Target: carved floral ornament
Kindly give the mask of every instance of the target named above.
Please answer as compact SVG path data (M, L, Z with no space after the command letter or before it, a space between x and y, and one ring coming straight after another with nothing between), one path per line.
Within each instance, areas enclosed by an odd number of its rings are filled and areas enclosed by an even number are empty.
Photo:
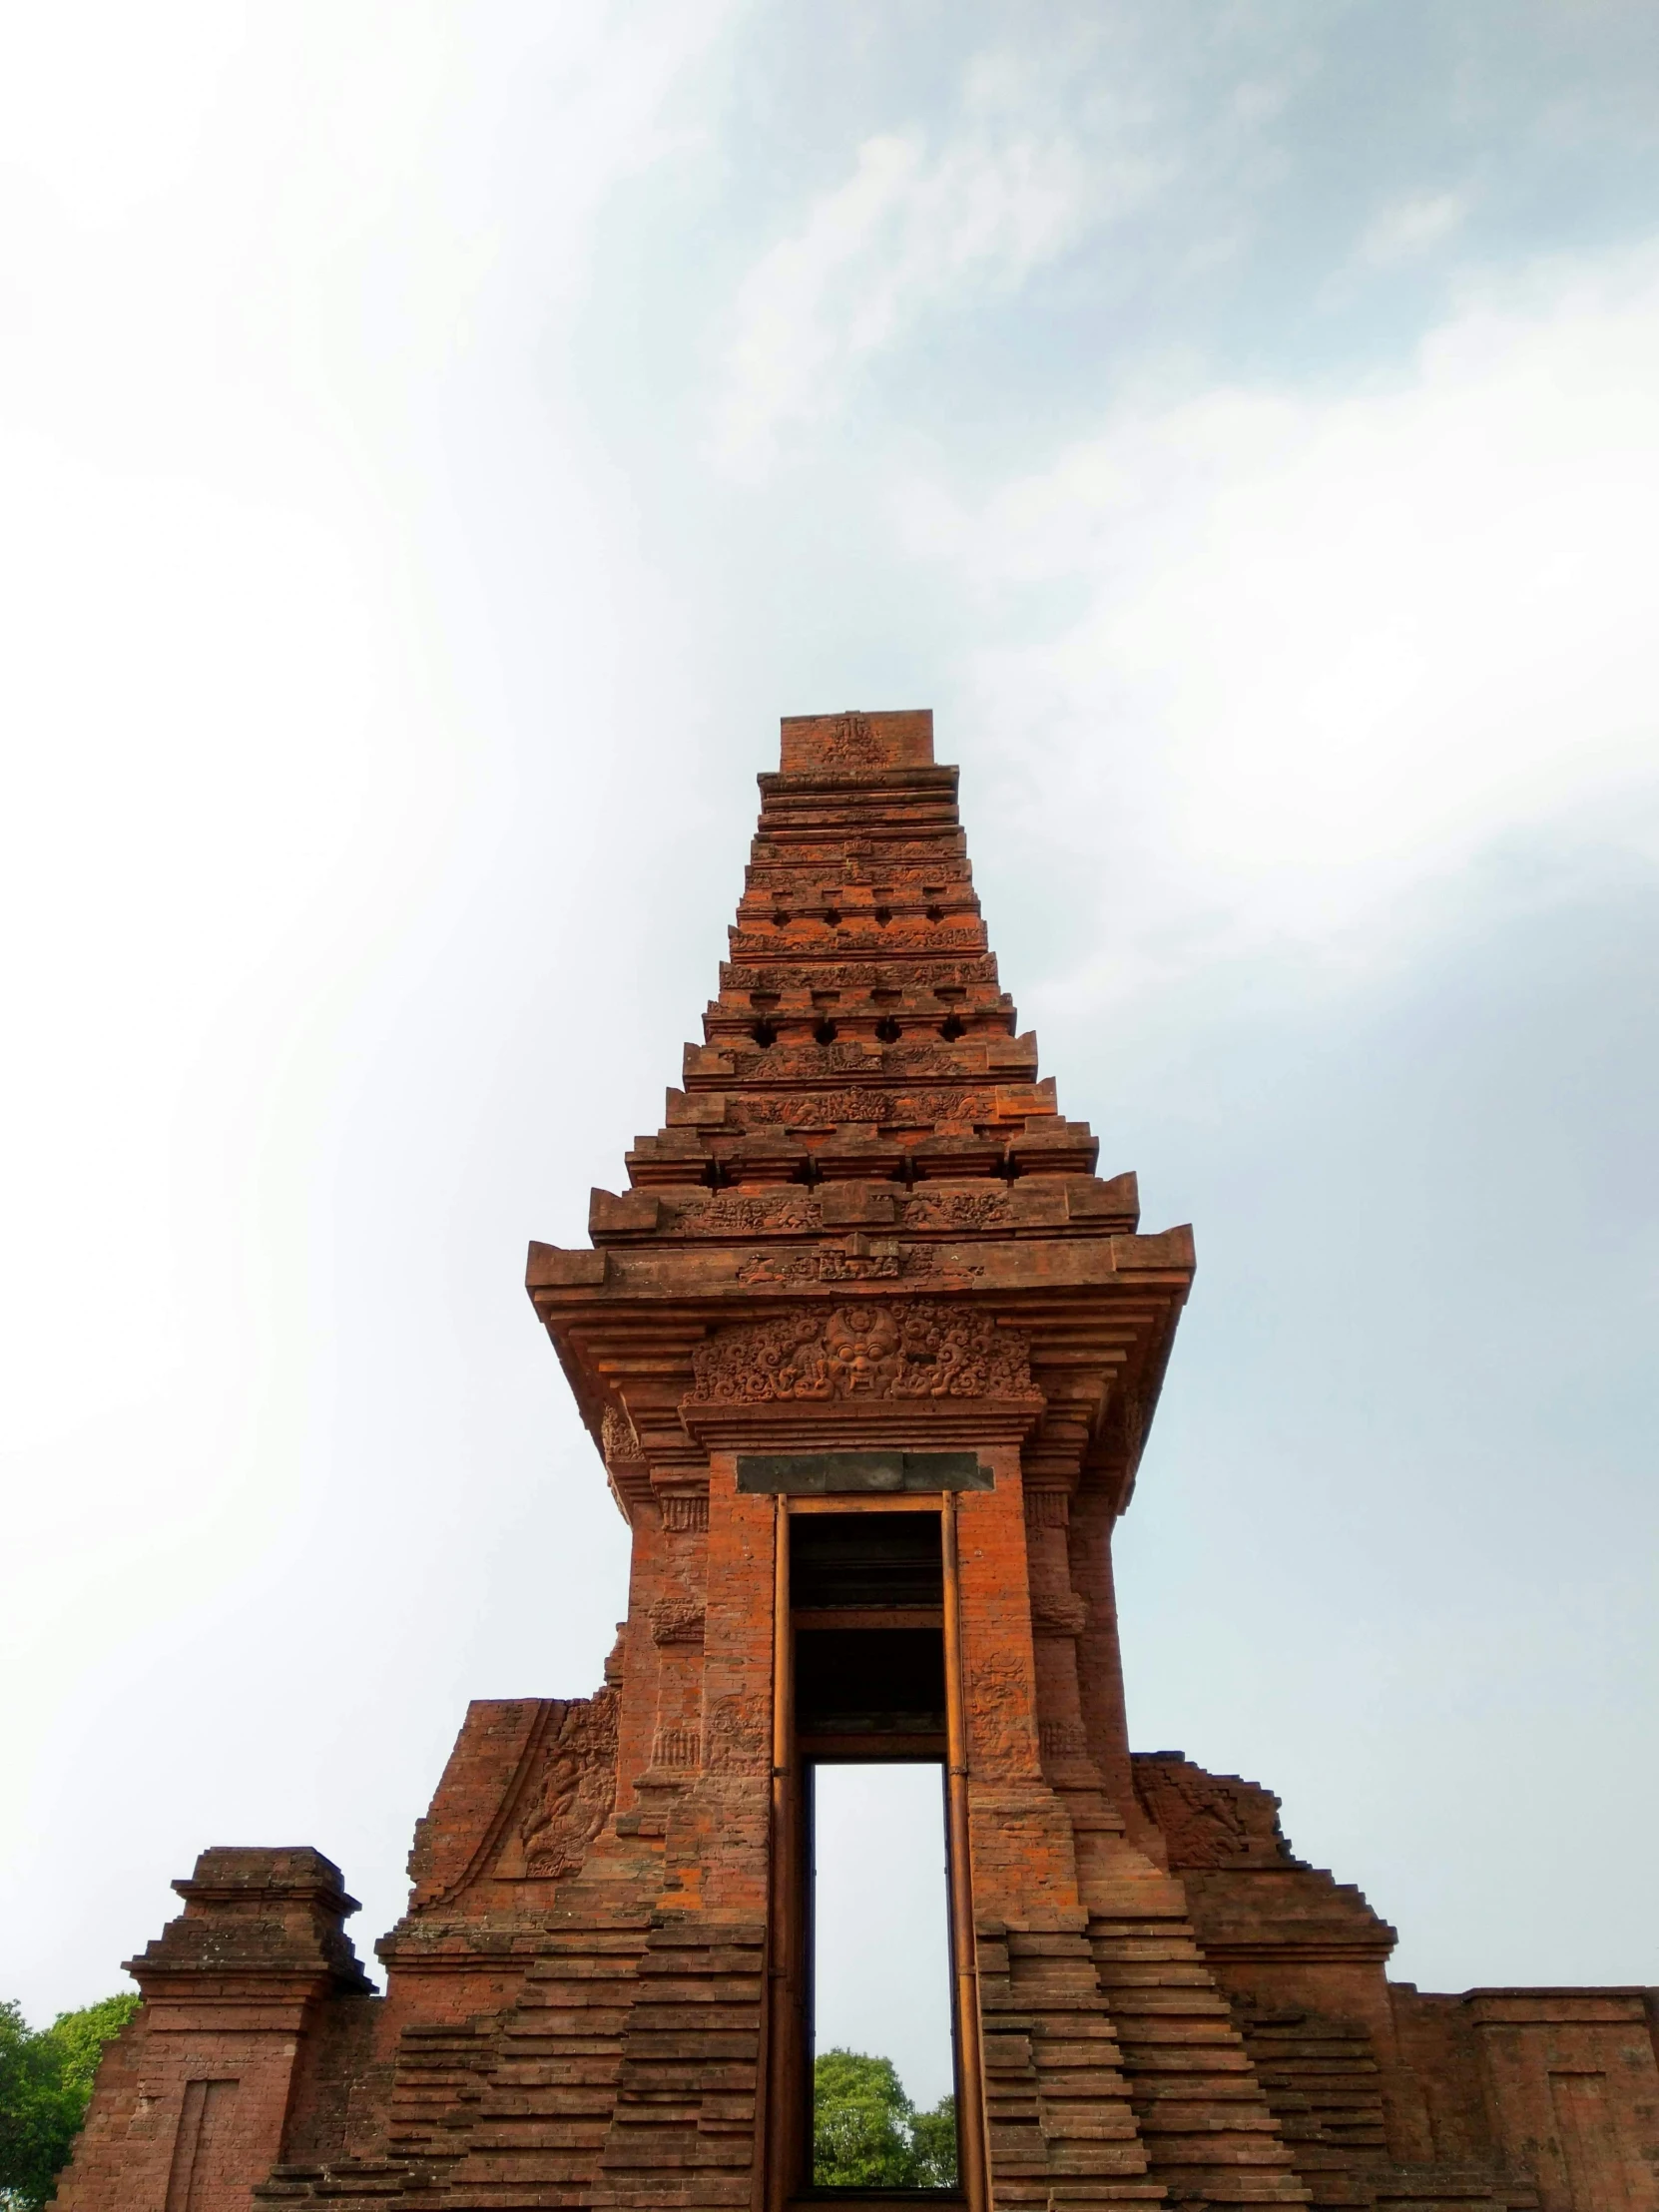
M636 1462L644 1457L643 1449L631 1418L623 1406L607 1403L602 1410L601 1432L602 1454L608 1464L614 1461Z
M1025 1339L983 1314L936 1300L794 1309L762 1324L723 1329L693 1353L696 1382L685 1402L692 1405L863 1399L873 1401L960 1397L1024 1398L1034 1394Z
M609 1689L590 1700L571 1701L517 1824L526 1877L561 1880L580 1869L588 1848L611 1815L616 1789L617 1695Z
M882 747L866 716L859 713L847 713L835 719L822 741L823 756L830 765L853 767L882 765Z

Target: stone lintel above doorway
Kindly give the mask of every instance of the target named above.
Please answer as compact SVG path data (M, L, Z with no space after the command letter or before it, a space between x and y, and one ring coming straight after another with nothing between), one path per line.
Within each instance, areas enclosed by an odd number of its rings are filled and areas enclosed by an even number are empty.
M994 1476L973 1451L890 1450L741 1453L737 1459L737 1486L740 1492L799 1495L874 1492L929 1492L994 1488Z

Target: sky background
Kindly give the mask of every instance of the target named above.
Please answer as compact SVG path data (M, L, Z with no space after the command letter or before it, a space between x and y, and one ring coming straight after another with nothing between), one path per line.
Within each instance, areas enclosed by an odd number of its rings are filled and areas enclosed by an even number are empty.
M363 1950L403 1908L403 1859L469 1698L590 1691L624 1604L625 1533L521 1288L525 1241L583 1242L589 1185L617 1187L712 989L780 714L931 705L1005 981L1108 1173L1140 1171L1146 1228L1195 1223L1200 1271L1119 1556L1133 1738L1274 1788L1295 1850L1362 1888L1402 1934L1394 1971L1423 1985L1659 1979L1654 1112L1659 1023L1659 50L1650 7L1616 0L1317 0L788 5L61 0L11 20L0 78L0 865L6 1033L0 1985L36 2021L116 1989L204 1845L315 1843L345 1869Z
M943 1773L939 1764L823 1764L816 1766L813 1779L812 2010L816 2052L844 2048L891 2057L914 2105L926 2110L954 2091Z

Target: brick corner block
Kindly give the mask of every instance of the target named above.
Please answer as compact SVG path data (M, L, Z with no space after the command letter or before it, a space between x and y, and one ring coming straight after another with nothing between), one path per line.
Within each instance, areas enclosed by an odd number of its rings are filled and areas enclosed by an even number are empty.
M139 2013L103 2060L92 2110L56 2202L67 2212L120 2204L126 2212L228 2212L246 2205L278 2159L305 2048L330 2003L372 1993L342 1923L356 1909L334 1864L314 1849L216 1847L201 1853L191 1877L174 1883L185 1910L128 1965L144 1997Z

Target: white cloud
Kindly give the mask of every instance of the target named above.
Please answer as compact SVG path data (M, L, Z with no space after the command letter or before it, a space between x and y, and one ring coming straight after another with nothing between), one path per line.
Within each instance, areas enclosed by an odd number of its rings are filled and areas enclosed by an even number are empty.
M1390 387L1328 397L1222 388L1166 407L1120 414L1042 473L1008 485L975 513L915 491L904 508L912 542L960 571L997 641L977 653L968 683L986 727L1021 747L1033 783L1031 832L1100 853L1113 981L1251 945L1376 946L1412 922L1412 898L1507 838L1563 830L1659 852L1659 630L1651 610L1659 542L1659 254L1584 273L1535 276L1524 296L1470 302L1423 344L1408 376ZM1064 630L1031 640L1029 587L1081 593L1085 611Z
M1086 145L1054 111L1046 130L1032 111L1043 103L1026 84L1016 102L993 64L982 60L970 74L964 118L953 137L934 149L919 128L880 134L861 142L845 180L813 200L799 225L764 254L740 285L717 425L716 448L727 463L744 471L763 466L788 428L827 420L839 410L861 366L934 313L990 292L1009 292L1089 230L1121 217L1151 194L1159 165L1134 144L1140 130L1126 115L1099 117Z
M347 1362L374 1364L391 1343L352 1316L353 1259L373 1175L341 1170L362 1115L440 1242L445 1208L428 1160L469 1172L463 1048L422 1071L416 1112L367 1105L415 1001L436 1029L483 1000L507 965L481 954L457 1010L445 966L484 894L531 872L499 857L526 813L537 816L537 927L556 937L584 863L562 812L525 798L546 762L571 823L595 818L607 749L569 739L615 718L613 665L650 595L586 482L583 437L548 390L608 197L677 146L683 81L730 11L728 4L452 8L405 0L260 11L172 0L144 13L70 0L17 28L1 85L0 592L10 620L0 687L0 920L10 952L3 1002L16 1077L4 1095L7 1412L0 1440L0 1673L32 1690L7 1702L0 1752L12 1791L0 1878L12 1993L38 2018L103 1991L203 1836L289 1829L347 1839L364 1799L339 1789L313 1819L286 1715L346 1728L299 1684L371 1618L390 1624L423 1569L368 1609L332 1606L289 1646L283 1692L227 1653L275 1601L296 1619L351 1547L349 1498L394 1460L411 1492L463 1462L511 1483L516 1438L457 1440L478 1416L458 1391L409 1449L349 1442ZM386 1794L400 1830L440 1762L447 1707L410 1697L367 1757L427 1770ZM526 679L493 602L537 595L536 659L557 672L557 700ZM123 1853L100 1856L77 1796L92 1775L126 1807ZM395 1913L402 1843L358 1851L373 1923ZM569 1508L599 1564L574 1600L603 1608L609 1531L584 1522L586 1491ZM540 1485L564 1406L534 1424ZM453 1113L459 1125L423 1157L419 1126ZM182 1654L203 1638L217 1650L185 1689ZM360 1683L379 1663L365 1636L351 1665ZM192 1790L212 1783L215 1810L184 1815ZM116 1780L142 1743L161 1764ZM512 1032L507 1006L488 1023L488 1049ZM483 1200L461 1242L489 1240ZM382 1508L388 1544L415 1518ZM411 1393L383 1390L388 1422Z
M1576 813L1615 837L1641 836L1647 700L1653 478L1651 270L1460 316L1397 387L1340 400L1227 389L1179 402L1143 368L1236 328L1237 303L1288 313L1325 268L1300 228L1328 137L1326 46L1256 22L1195 43L1177 11L1060 8L975 63L966 17L917 45L904 11L846 11L827 36L858 105L827 181L770 18L733 0L306 0L264 11L237 0L66 0L19 18L0 85L0 583L8 608L0 897L8 938L6 1545L3 1759L14 1803L0 1875L11 1982L35 2018L106 1991L206 1840L303 1835L342 1859L371 1936L400 1910L402 1856L465 1696L581 1689L606 1646L625 1548L589 1446L515 1283L525 1233L579 1240L587 1183L614 1180L628 1131L655 1125L682 1018L706 988L752 822L746 781L778 711L833 698L938 699L966 666L983 728L967 815L982 861L1040 772L1020 872L1029 913L1084 931L1101 880L1115 984L1223 949L1381 942L1422 889L1507 832ZM1099 434L992 497L908 520L960 589L929 594L869 524L917 408L848 403L906 344L947 334L928 368L939 451L961 450L962 394L1000 426L966 465L1094 405ZM687 333L724 314L734 208L779 208L727 332L722 432L734 464L800 441L850 495L809 531L794 480L743 515L671 432L706 397ZM1385 255L1452 228L1409 201L1375 237ZM1389 138L1369 160L1382 208L1416 151ZM1108 415L1101 380L1133 349L1146 379ZM1293 1396L1307 1349L1263 1351ZM1075 1003L1046 1044L1090 1049ZM1041 304L1034 277L1088 242ZM794 24L816 61L828 13ZM940 737L974 752L958 701ZM700 66L730 24L733 68Z
M1410 196L1390 203L1379 213L1362 237L1359 250L1360 260L1376 269L1412 260L1440 245L1461 227L1470 208L1467 194L1454 192Z

